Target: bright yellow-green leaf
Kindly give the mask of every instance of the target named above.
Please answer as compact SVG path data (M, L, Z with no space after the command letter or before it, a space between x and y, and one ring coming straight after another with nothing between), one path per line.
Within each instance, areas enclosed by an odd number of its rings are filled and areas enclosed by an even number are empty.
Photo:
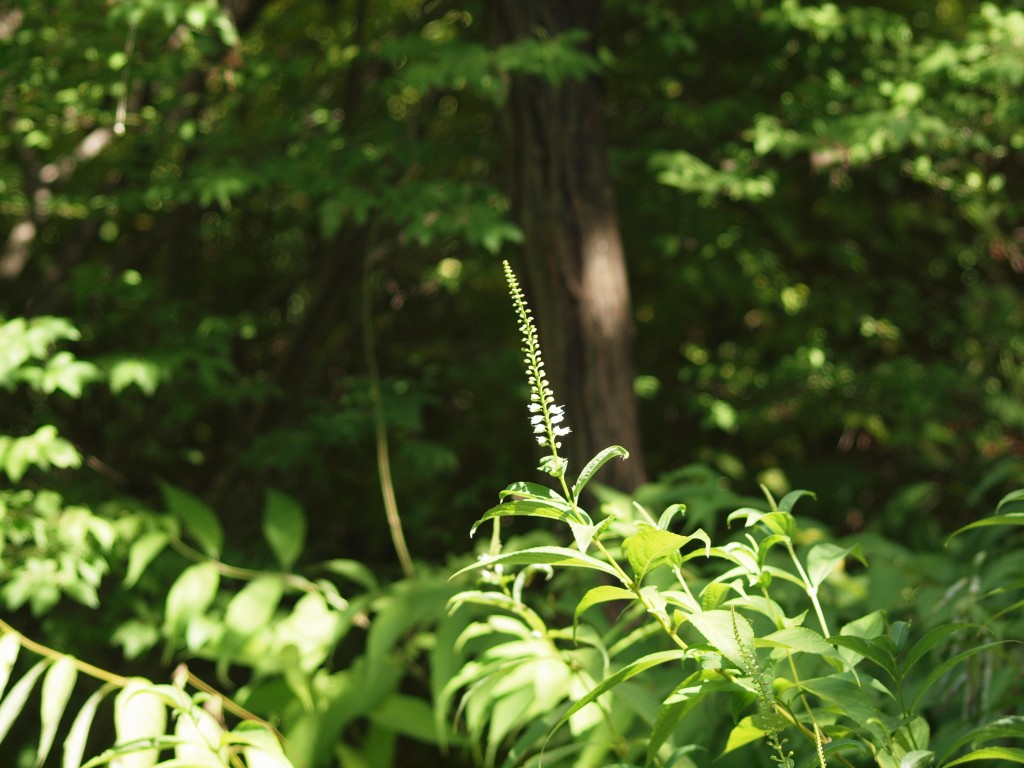
M43 681L40 710L40 720L41 730L36 762L37 768L44 763L52 747L60 721L63 715L77 678L77 671L73 657L62 656L52 664Z

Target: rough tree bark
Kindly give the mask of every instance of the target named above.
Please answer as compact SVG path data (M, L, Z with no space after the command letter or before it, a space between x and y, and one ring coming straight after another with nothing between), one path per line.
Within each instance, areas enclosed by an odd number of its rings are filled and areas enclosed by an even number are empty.
M567 422L575 432L566 443L573 470L606 445L619 444L631 452L629 461L609 463L598 479L622 490L630 491L646 479L633 389L634 367L632 352L633 326L625 257L619 230L605 136L601 82L595 77L553 83L537 77L514 75L502 121L503 144L508 149L503 179L513 204L513 213L524 233L523 253L526 262L524 281L534 305L546 361L557 400L566 402ZM490 4L492 35L498 45L526 37L554 36L571 29L587 30L593 45L602 8L598 0L499 0Z

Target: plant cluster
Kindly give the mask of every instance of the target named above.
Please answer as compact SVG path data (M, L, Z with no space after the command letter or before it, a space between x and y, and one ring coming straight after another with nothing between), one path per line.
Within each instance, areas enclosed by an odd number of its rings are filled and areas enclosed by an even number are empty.
M491 522L494 533L489 551L456 575L479 574L483 588L461 591L450 603L458 630L454 645L462 666L437 693L438 716L454 711L491 766L504 748L501 765L668 766L777 764L783 768L808 765L951 766L990 760L1024 763L1024 750L1004 741L1024 739L1024 717L1012 713L1020 679L980 703L964 692L966 717L934 734L930 713L950 703L961 671L977 662L1014 669L1022 662L1018 638L1000 637L997 627L1022 608L1019 581L993 586L981 599L997 603L981 622L945 620L926 628L873 609L861 614L830 587L845 580L849 592L857 569L868 568L860 544L837 541L793 513L798 501L813 494L793 490L777 502L765 488L766 506L738 508L726 521L741 524L742 532L717 543L701 528L687 530L684 506L674 503L656 517L638 503L627 509L605 504L606 517L596 522L581 506L584 489L603 463L626 455L614 446L594 456L571 485L548 416L555 398L546 378L534 326L517 282L506 262L506 273L520 326L530 391L530 417L547 452L539 466L558 486L513 482L472 529ZM525 535L503 544L499 525L512 516L557 521L567 526L573 544L524 546ZM1024 525L1024 491L1004 498L996 515L963 528ZM530 584L548 580L547 599L531 600ZM565 571L585 574L561 582Z

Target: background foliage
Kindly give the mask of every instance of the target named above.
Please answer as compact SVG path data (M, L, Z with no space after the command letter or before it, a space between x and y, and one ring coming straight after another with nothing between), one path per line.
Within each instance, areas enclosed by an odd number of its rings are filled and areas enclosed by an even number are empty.
M949 532L987 513L1024 478L1023 173L1024 6L963 0L814 3L737 0L683 9L673 2L606 2L593 57L575 32L494 46L485 4L410 0L120 0L116 2L0 1L0 520L0 599L9 624L46 645L128 675L167 683L177 661L286 731L295 765L392 765L396 748L416 765L474 759L453 731L454 756L441 758L427 699L458 667L429 653L455 630L442 623L451 573L472 557L466 531L536 456L521 410L526 393L497 255L515 257L521 231L511 219L496 130L511 78L600 78L636 323L637 393L649 482L634 497L653 510L685 501L688 524L725 535L725 511L754 503L761 482L780 498L795 487L816 490L815 525L862 545L872 568L836 586L835 609L850 619L880 608L928 627L964 618L989 625L1000 639L1021 636L1014 601L989 609L975 599L1021 576L995 532L979 528L943 547ZM418 575L403 581L380 499L376 407L386 427L395 493ZM21 717L1 749L32 766L40 728ZM571 615L577 586L561 577L552 584L550 617ZM597 488L606 509L631 509L626 495ZM1012 689L990 699L994 708L1019 700ZM114 740L97 725L94 754ZM511 521L511 535L546 535ZM14 677L31 668L22 652Z

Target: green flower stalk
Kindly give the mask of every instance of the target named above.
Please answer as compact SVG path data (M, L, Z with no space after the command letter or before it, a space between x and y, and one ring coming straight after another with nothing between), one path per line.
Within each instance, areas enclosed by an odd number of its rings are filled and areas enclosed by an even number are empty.
M555 403L554 396L545 373L537 329L532 318L532 311L527 304L517 278L510 265L506 259L503 267L513 304L519 319L519 328L522 338L522 350L531 392L529 408L533 430L539 445L549 448L551 454L542 460L540 469L555 477L564 477L567 460L559 456L558 449L562 446L559 438L571 432L569 427L561 426L564 420L564 407Z

